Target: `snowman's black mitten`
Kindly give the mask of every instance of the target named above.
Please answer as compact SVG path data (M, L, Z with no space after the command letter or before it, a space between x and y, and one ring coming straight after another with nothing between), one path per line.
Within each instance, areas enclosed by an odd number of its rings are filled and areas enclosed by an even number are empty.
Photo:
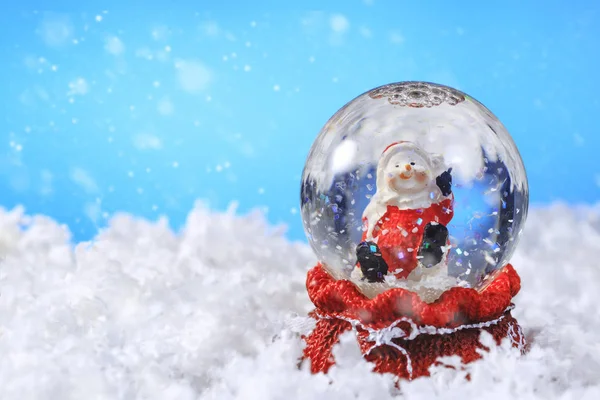
M428 223L424 230L422 243L419 249L418 258L423 265L428 268L435 266L443 259L444 251L442 247L446 245L449 235L448 230L445 225Z
M436 178L436 183L439 188L444 196L449 196L452 192L452 176L451 174L452 168L449 168L449 169L445 171Z
M364 277L369 282L381 282L384 280L384 276L388 273L388 266L383 258L379 248L374 242L361 242L356 249L357 260L359 264Z

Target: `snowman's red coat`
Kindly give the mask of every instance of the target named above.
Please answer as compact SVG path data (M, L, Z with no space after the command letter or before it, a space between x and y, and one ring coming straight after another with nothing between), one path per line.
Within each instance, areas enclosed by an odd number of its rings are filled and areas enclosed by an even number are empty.
M406 278L417 265L417 254L423 238L423 232L426 225L431 222L435 222L446 225L450 222L453 216L453 196L425 208L409 209L400 209L395 206L388 205L385 213L377 222L373 230L371 240L375 239L384 259L388 266L389 273L393 273L399 279ZM367 240L367 230L365 229L362 240ZM364 223L369 223L365 218Z

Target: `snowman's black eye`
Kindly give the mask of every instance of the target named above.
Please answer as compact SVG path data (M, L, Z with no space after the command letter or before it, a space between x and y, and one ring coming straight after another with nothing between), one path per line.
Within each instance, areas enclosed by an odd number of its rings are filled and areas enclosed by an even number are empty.
M399 164L396 164L395 167L398 168L399 166Z
M415 164L415 162L411 162L410 165L414 166Z

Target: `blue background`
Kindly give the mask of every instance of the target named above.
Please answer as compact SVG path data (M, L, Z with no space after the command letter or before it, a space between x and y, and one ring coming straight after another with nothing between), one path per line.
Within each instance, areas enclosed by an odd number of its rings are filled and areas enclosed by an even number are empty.
M457 87L483 102L506 125L520 149L528 172L532 202L592 203L600 200L600 124L600 2L591 1L511 1L497 2L465 1L252 1L120 2L115 0L91 3L58 1L21 2L0 6L0 188L4 208L24 204L28 213L44 213L70 226L76 241L90 239L113 212L122 211L153 219L166 214L174 227L180 228L196 199L206 200L212 208L222 210L236 200L242 213L256 207L267 207L269 221L289 224L289 238L304 239L298 208L300 177L306 155L320 128L341 106L364 91L386 83L405 80L426 80Z

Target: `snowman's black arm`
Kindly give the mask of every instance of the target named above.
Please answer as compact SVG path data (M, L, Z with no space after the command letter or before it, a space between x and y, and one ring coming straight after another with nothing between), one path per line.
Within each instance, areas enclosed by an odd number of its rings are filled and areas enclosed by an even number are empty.
M441 191L444 196L449 196L452 192L452 176L451 174L452 168L450 168L446 171L445 171L436 178L436 185L439 187Z

